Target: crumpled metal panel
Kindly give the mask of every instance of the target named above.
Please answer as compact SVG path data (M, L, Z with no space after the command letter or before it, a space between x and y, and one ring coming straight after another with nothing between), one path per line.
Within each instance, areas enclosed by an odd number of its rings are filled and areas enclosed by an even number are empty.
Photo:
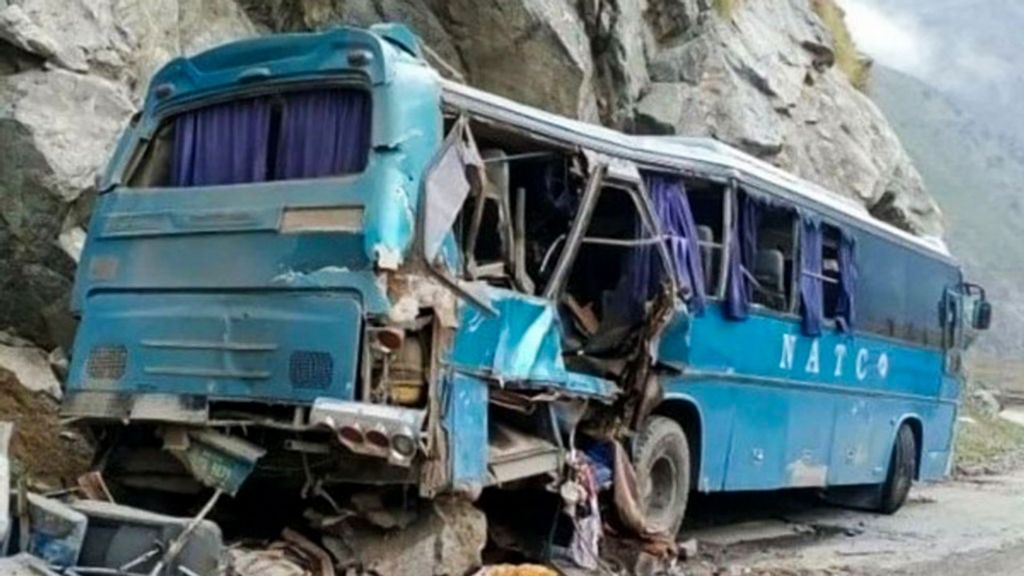
M446 391L444 424L447 430L451 485L454 490L463 492L475 497L487 482L488 444L488 382L456 373L448 383Z
M618 389L612 382L596 377L567 370L562 357L560 322L553 303L541 298L520 294L510 290L488 287L486 292L496 313L491 315L465 304L461 305L459 329L455 337L451 360L456 369L503 381L608 399L617 395Z

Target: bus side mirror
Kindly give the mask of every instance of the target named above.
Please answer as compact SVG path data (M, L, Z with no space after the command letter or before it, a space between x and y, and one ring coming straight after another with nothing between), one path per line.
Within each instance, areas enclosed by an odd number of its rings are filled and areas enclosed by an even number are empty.
M976 301L973 312L972 327L976 330L983 331L989 329L991 323L992 309L991 303L984 299Z

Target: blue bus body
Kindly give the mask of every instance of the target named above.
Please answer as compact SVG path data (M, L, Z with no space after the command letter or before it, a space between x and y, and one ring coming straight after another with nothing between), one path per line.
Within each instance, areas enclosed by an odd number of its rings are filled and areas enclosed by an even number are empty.
M76 281L71 307L84 318L76 348L87 351L104 342L131 342L125 377L114 386L84 385L88 353L76 354L69 391L96 390L136 393L208 394L210 382L216 382L217 395L236 399L310 401L321 395L353 398L359 333L364 315L384 315L389 304L372 271L379 258L401 259L412 242L414 221L410 207L418 204L419 180L440 141L439 87L431 69L377 35L346 28L318 36L294 35L237 42L192 58L172 61L154 77L144 111L123 136L101 186L112 191L99 196L91 224L88 255ZM354 70L346 58L353 53L369 60L354 81L373 95L372 150L366 169L359 175L239 186L133 188L123 175L142 145L153 138L162 121L184 106L247 89L311 85L350 80ZM345 352L337 355L331 381L304 388L287 385L288 353L318 347L325 341L337 341ZM278 231L286 211L319 206L345 207L362 220L347 231L283 234ZM260 347L261 338L273 334L274 344ZM246 81L248 73L266 82Z
M707 491L767 489L877 483L884 481L896 432L903 423L911 423L923 441L920 464L920 480L936 480L947 474L959 389L957 382L943 377L943 358L941 352L897 344L881 337L833 334L814 339L802 335L795 321L766 316L738 323L723 318L717 307L693 322L688 374L665 382L666 400L691 403L699 411L703 440L699 489Z
M943 477L949 466L961 379L957 364L965 315L944 313L945 307L963 311L960 271L944 252L871 220L866 214L734 151L708 143L630 137L560 118L444 81L420 59L414 37L399 26L251 39L171 62L153 78L144 110L126 131L103 178L72 300L81 319L67 386L65 413L100 423L210 428L234 436L247 426L311 434L358 470L323 472L343 481L413 483L426 495L444 491L478 492L482 487L564 471L574 427L595 411L612 415L636 395L636 366L659 387L656 403L632 415L660 414L678 420L691 446L694 490L713 491L880 484L885 481L898 429L909 425L918 441L917 476L924 481ZM555 154L589 153L713 183L729 213L740 185L828 222L855 237L858 247L857 324L849 331L827 322L819 335L805 335L798 310L774 311L755 305L742 321L725 314L723 277L699 313L678 299L641 340L647 344L618 379L601 370L580 370L566 336L571 321L551 293L523 290L503 275L498 282L477 282L476 296L467 297L460 276L469 268L456 231L444 232L438 262L422 257L432 206L430 175L445 163L446 135L460 126L491 142L537 140ZM335 84L368 92L373 106L367 164L357 174L210 186L139 185L133 181L172 118L204 105ZM620 417L616 435L627 442L638 425ZM649 198L638 193L641 219L650 217ZM571 268L572 230L561 256ZM394 376L412 358L414 377ZM301 453L304 445L285 442L274 446ZM406 432L416 441L412 449L397 438ZM724 223L715 241L728 245ZM458 177L435 190L458 188Z

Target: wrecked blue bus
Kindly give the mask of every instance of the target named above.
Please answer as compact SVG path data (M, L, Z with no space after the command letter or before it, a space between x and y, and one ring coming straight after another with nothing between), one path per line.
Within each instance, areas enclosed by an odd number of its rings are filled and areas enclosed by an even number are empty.
M965 346L972 331L987 328L991 309L979 287L966 283L945 248L877 221L861 206L712 140L632 136L544 112L444 79L424 59L414 35L398 24L246 39L169 63L152 78L143 110L132 119L103 175L72 299L80 319L62 411L93 425L110 454L146 453L116 474L128 484L179 486L153 454L174 453L187 478L280 471L308 486L387 484L410 486L422 497L539 482L554 490L579 481L581 468L609 470L615 484L635 474L633 495L644 531L677 531L690 493L806 487L856 490L863 505L891 513L904 502L912 481L940 479L950 466Z

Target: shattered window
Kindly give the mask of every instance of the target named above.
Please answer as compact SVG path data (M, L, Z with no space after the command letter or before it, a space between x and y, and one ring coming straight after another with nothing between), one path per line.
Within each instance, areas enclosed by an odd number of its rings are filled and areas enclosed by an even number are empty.
M601 190L586 232L574 260L560 304L572 329L567 336L566 350L601 356L616 355L621 349L628 348L636 328L644 317L646 304L651 296L648 283L653 278L662 278L661 258L652 258L653 247L659 240L644 222L632 190L615 185L605 187ZM638 273L641 267L647 273Z

